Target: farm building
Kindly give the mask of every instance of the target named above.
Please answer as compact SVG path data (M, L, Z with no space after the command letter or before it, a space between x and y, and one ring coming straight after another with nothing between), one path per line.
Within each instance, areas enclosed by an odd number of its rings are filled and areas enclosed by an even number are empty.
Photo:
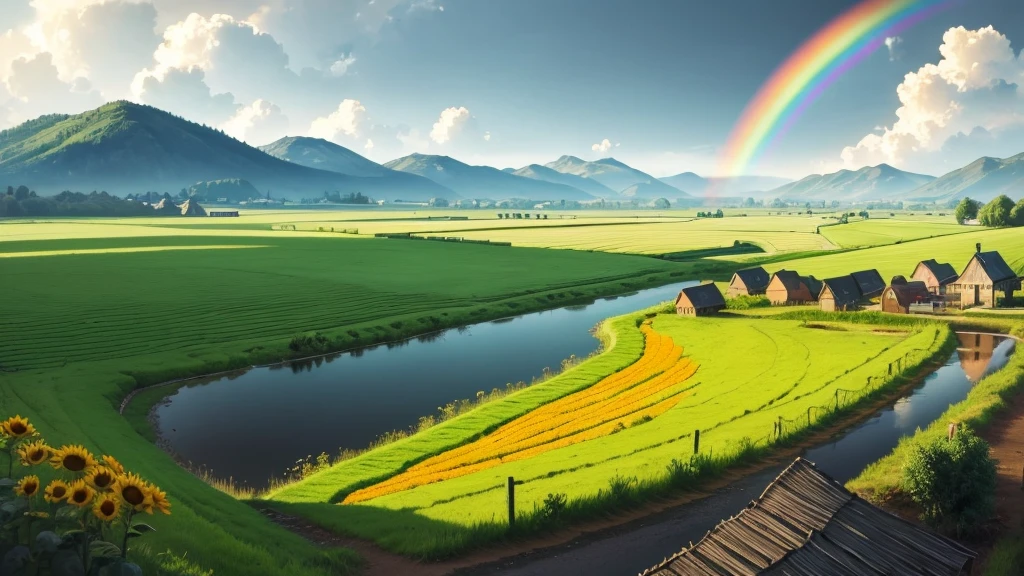
M735 516L722 522L699 541L644 572L642 576L673 576L738 574L749 575L762 574L825 575L897 574L909 576L970 574L977 554L952 540L933 533L874 506L852 493L804 459L798 458L767 487L760 497Z
M930 312L933 294L929 290L925 282L921 281L904 282L902 283L894 282L884 290L881 300L882 311L891 313L910 314L914 305L927 305Z
M773 275L766 290L766 294L773 305L786 305L803 304L815 301L818 293L813 293L807 282L807 278L801 277L796 271L780 270Z
M856 282L861 293L861 298L868 300L875 298L880 297L886 286L886 284L881 275L874 269L853 272L851 275Z
M239 213L237 210L231 211L225 211L210 211L209 214L210 217L239 217Z
M179 206L182 216L207 216L206 210L192 197Z
M960 296L961 307L978 306L995 307L997 302L997 292L1003 292L1006 298L1010 298L1015 290L1021 290L1021 280L1009 266L998 252L981 252L981 244L977 244L977 251L957 280L948 286Z
M806 284L814 300L816 301L820 295L823 287L823 283L812 275L807 276L801 276L801 280Z
M731 298L746 295L757 295L764 294L770 280L770 276L764 268L759 267L740 270L735 272L730 282L726 295Z
M937 295L942 295L946 293L947 286L957 280L958 276L953 266L947 263L939 263L933 259L920 261L914 271L911 280L924 282L931 293Z
M860 308L861 293L857 284L851 275L825 279L819 297L820 310L827 311L852 311Z
M726 307L725 299L717 286L712 283L685 288L681 290L675 302L677 314L689 316L705 316L714 314Z

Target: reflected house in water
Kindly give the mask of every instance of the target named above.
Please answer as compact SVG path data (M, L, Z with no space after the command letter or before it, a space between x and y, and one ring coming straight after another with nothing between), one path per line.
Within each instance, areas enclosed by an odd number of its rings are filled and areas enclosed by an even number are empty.
M968 333L957 333L958 343L958 354L962 369L970 381L976 382L985 376L995 350L998 345L1007 338L996 334Z

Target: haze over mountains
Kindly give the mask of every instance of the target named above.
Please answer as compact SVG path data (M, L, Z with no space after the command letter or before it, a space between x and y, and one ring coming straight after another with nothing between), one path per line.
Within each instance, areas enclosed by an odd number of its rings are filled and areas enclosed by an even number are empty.
M119 195L199 189L208 182L247 181L262 195L295 200L320 197L324 192L361 193L374 199L424 202L431 198L503 199L648 202L662 198L686 204L700 203L702 196L779 198L792 201L854 201L895 200L948 202L967 196L985 201L1004 193L1018 199L1024 191L1024 154L1002 159L985 157L939 178L902 171L886 164L807 177L793 183L782 178L751 176L723 179L705 178L688 171L661 180L611 157L590 162L567 154L552 162L502 170L487 166L472 166L447 156L413 154L381 165L337 144L316 138L287 137L257 149L220 132L148 106L125 102L114 102L80 115L47 115L0 133L0 185L26 185L45 196L67 190L80 191L103 190Z

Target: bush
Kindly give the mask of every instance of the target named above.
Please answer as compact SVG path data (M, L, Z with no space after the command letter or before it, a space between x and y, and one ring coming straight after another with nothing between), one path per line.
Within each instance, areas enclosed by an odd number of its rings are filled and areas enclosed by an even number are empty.
M567 496L563 493L549 493L543 502L542 515L546 522L556 522L561 518L565 511L567 506Z
M929 525L948 533L954 533L958 536L975 530L992 515L994 508L994 494L996 483L996 463L989 455L989 445L967 428L962 428L952 439L940 438L930 444L916 447L905 464L903 479L905 489L923 509L922 517Z
M319 331L311 335L307 334L298 335L293 337L289 344L289 349L294 352L310 354L325 352L329 350L330 344L330 339Z
M764 295L751 296L749 295L742 295L737 297L726 299L726 305L727 309L734 310L746 310L750 309L771 307L771 301Z

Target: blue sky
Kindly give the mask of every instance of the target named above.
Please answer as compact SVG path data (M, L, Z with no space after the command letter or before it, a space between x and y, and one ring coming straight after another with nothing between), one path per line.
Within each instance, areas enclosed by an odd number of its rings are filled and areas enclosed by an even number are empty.
M855 2L835 0L633 0L3 0L6 10L0 14L0 128L48 112L78 112L119 97L146 102L211 125L257 145L287 134L324 136L381 162L412 152L448 154L468 162L517 167L570 154L592 159L611 155L660 176L690 170L709 175L717 168L717 156L742 108L772 72L802 41ZM1015 88L1024 78L1024 63L1017 57L1024 40L1019 0L965 0L958 6L902 34L895 54L882 49L834 85L777 147L750 170L789 177L886 161L907 169L940 173L979 156L1024 152L1022 95ZM938 129L923 120L896 125L897 89L907 74L940 63L942 44L954 54L964 53L991 73L964 83L956 80L959 61L940 65L944 92L919 93L907 108L916 116L948 117ZM934 109L936 98L954 104L945 111ZM966 28L944 39L950 28Z

